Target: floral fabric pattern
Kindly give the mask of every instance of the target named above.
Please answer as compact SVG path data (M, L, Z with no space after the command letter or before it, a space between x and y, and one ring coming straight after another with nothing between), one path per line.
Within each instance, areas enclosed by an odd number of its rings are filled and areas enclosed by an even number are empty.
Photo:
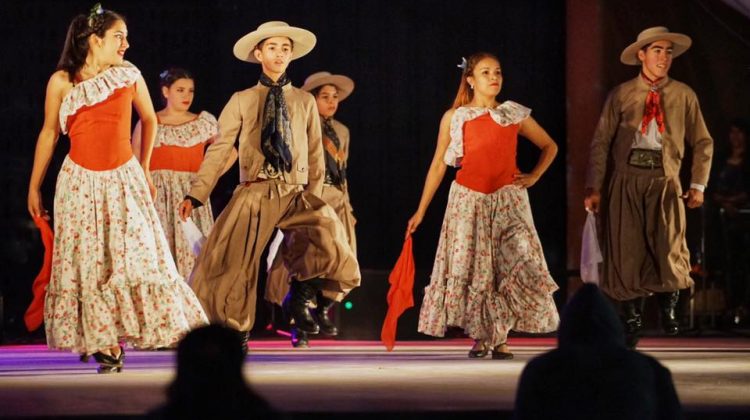
M179 274L187 281L193 269L197 257L192 248L192 244L186 239L181 226L181 219L179 215L179 206L188 192L195 174L190 172L166 170L153 170L151 174L153 182L157 190L157 197L154 203L156 210L167 240L168 245L177 267ZM193 210L191 217L193 221L205 237L207 237L214 223L210 199L205 205Z
M463 127L465 122L472 120L489 112L492 119L498 124L502 126L507 126L512 124L516 124L527 118L531 113L531 109L512 101L506 101L494 108L476 107L459 107L454 113L451 120L450 131L451 140L444 156L444 161L447 165L460 168L463 155Z
M462 186L454 181L451 187L430 283L426 288L419 320L419 331L429 335L443 337L448 326L460 326L471 338L486 340L493 346L506 343L508 330L538 333L555 331L559 322L559 317L552 295L558 288L548 270L532 218L527 191L515 185L508 185L490 194L479 193Z

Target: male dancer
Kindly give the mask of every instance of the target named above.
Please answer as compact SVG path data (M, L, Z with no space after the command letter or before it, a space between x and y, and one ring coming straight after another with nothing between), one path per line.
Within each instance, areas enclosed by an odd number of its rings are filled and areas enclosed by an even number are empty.
M642 325L640 299L656 293L660 304L663 328L667 334L674 335L679 331L675 311L680 289L691 287L689 254L685 238L685 214L683 198L690 209L701 206L709 174L713 149L713 141L705 125L696 95L690 87L667 76L673 59L685 52L691 45L691 39L686 35L670 32L666 27L654 27L642 31L635 42L625 48L620 57L622 63L642 67L637 77L616 87L609 95L592 141L586 188L585 207L594 211L602 210L604 265L601 287L612 298L622 302L628 345L635 348ZM690 190L683 194L679 176L686 143L693 149ZM609 176L609 185L602 191L605 176Z
M289 308L296 328L310 334L317 334L320 328L306 307L319 289L346 293L360 284L360 273L356 258L348 243L345 230L334 211L320 199L325 172L320 123L314 98L308 92L292 87L286 73L289 62L310 52L316 43L315 35L304 29L290 26L284 22L272 21L263 24L236 42L233 53L240 60L262 64L262 73L257 86L234 93L219 117L220 137L209 148L191 189L181 206L181 217L186 220L193 208L206 202L232 149L235 139L239 138L240 184L218 219L204 246L192 275L192 286L211 321L222 323L240 332L245 350L248 333L253 326L255 315L259 259L275 228L281 228L287 240L281 251L292 278Z

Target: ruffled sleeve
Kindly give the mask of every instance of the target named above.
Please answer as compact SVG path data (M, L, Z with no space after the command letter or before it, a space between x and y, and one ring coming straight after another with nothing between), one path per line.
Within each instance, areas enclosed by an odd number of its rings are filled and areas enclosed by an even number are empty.
M218 134L218 121L213 115L203 110L196 119L183 124L175 125L171 125L159 124L154 147L165 146L192 147L207 141Z
M465 123L489 112L492 119L498 124L502 126L506 126L519 123L531 114L531 109L512 101L506 101L494 108L472 107L460 107L455 111L451 120L450 129L450 134L451 140L444 156L444 161L447 165L460 168L463 155L463 127Z
M68 118L73 115L81 108L87 106L91 106L102 102L114 93L115 90L132 85L139 79L141 72L131 63L126 61L121 65L111 67L92 78L76 84L64 98L61 105L59 116L61 130L63 134L67 134L68 129L67 124Z

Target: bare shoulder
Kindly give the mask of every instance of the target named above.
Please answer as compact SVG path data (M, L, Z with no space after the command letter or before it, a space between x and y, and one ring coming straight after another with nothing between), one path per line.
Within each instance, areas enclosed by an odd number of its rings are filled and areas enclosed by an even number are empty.
M444 113L440 123L441 128L446 128L450 127L451 122L456 110L457 109L451 108Z
M64 97L73 87L73 84L70 79L68 72L63 70L58 70L52 74L48 82L47 89L47 95L49 95L60 98Z
M55 89L62 90L72 87L73 85L71 78L68 72L64 70L58 70L52 74L49 80L48 85L51 89Z

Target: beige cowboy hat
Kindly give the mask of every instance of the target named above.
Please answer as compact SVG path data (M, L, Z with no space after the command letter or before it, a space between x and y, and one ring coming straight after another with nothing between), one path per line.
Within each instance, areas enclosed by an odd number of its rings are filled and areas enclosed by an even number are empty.
M293 42L292 60L299 58L309 53L314 47L316 43L316 36L311 32L301 28L290 26L285 22L279 21L270 21L262 24L254 31L247 34L238 40L233 47L233 53L240 60L253 63L259 63L253 53L254 48L262 41L268 38L281 36L290 38Z
M342 75L335 75L325 71L321 71L308 76L301 89L309 92L318 87L326 85L333 85L337 88L339 101L342 101L351 94L354 88L354 84L353 80L346 76Z
M691 37L683 34L669 32L668 28L661 26L657 26L646 29L639 33L636 41L625 48L621 54L620 59L623 64L632 65L642 65L637 56L637 52L644 46L653 42L665 40L673 42L673 59L688 50L692 43Z

